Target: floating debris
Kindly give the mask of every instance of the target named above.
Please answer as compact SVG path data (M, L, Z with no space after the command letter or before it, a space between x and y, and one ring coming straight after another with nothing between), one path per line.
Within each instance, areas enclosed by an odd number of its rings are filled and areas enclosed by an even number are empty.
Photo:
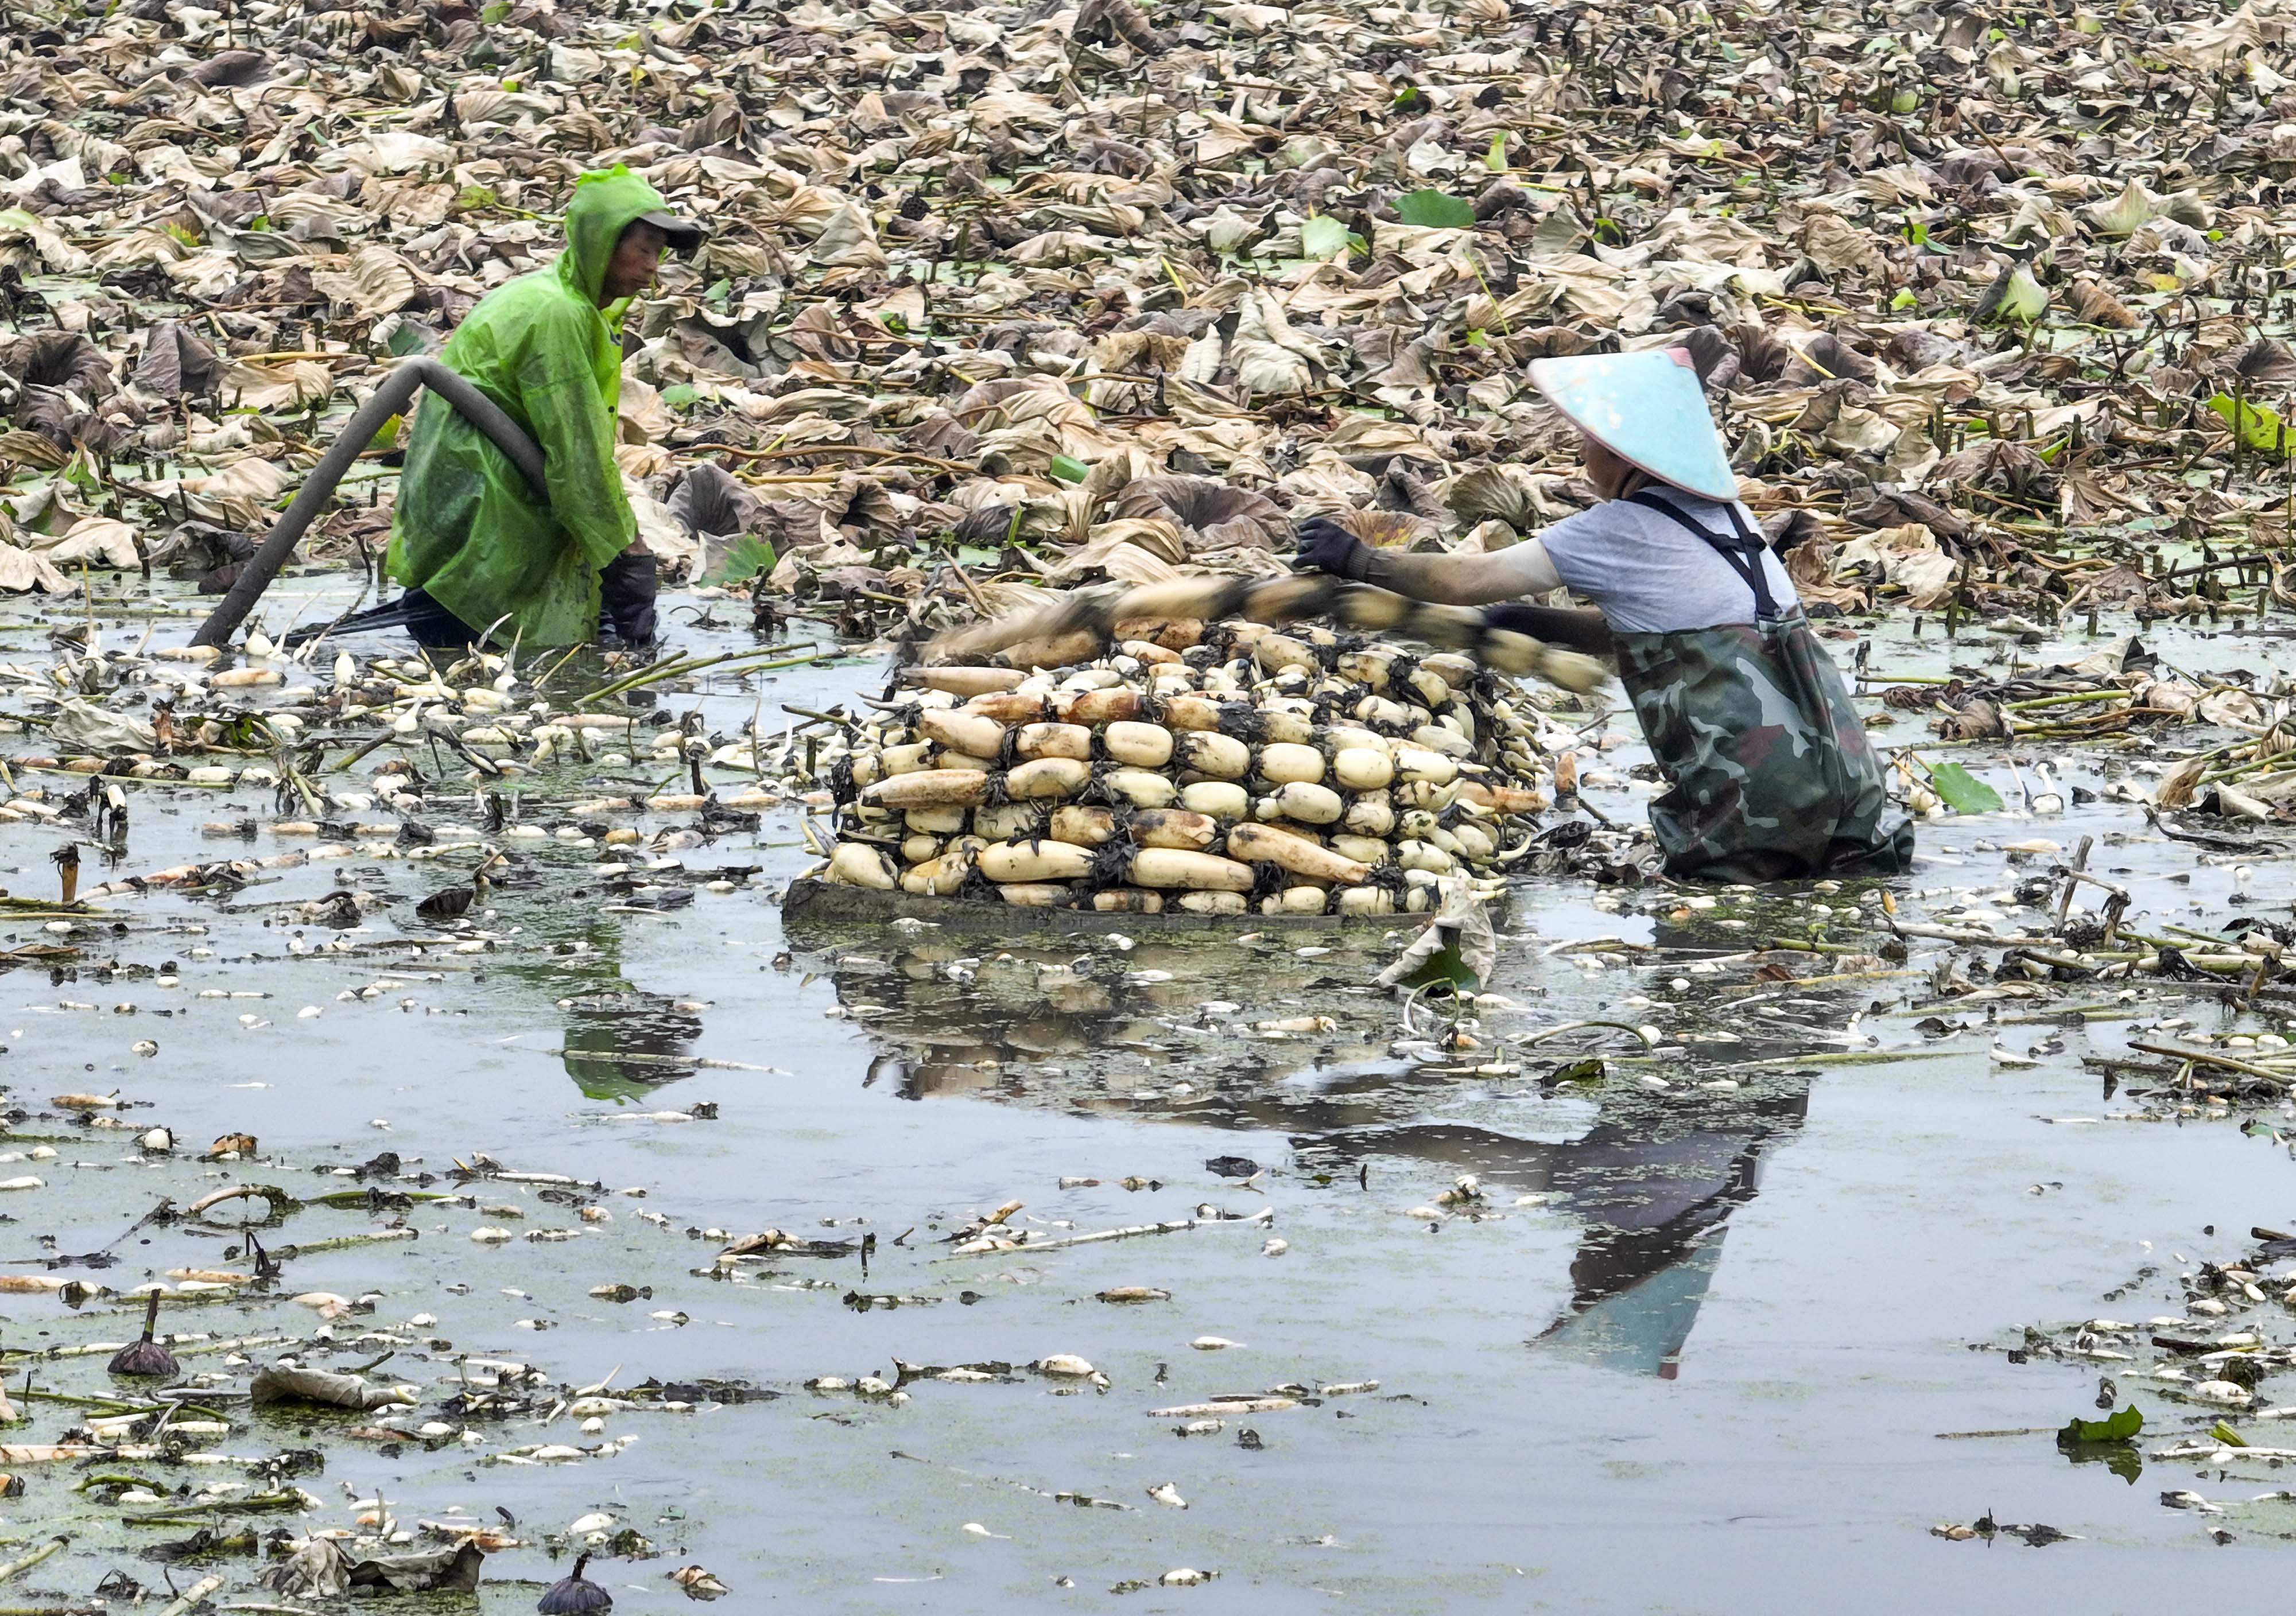
M591 1555L586 1552L578 1555L572 1571L545 1591L536 1605L542 1616L572 1616L572 1613L611 1610L613 1600L606 1589L587 1579L584 1574Z
M680 1587L690 1598L705 1603L726 1596L730 1590L720 1579L698 1564L689 1564L669 1572L670 1579Z
M179 1363L172 1352L153 1339L160 1297L156 1290L148 1300L142 1335L137 1342L121 1349L109 1362L109 1373L125 1376L170 1378L179 1374Z

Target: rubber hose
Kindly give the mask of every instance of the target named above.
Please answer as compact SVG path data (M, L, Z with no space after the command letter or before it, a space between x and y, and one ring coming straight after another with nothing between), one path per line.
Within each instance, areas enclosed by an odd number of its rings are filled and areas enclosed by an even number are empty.
M539 448L517 423L473 384L431 356L416 356L401 361L357 410L304 482L300 491L242 568L236 582L192 639L193 646L220 646L238 630L313 521L324 510L340 480L392 417L402 413L424 387L439 395L500 450L538 494L545 494L544 458Z

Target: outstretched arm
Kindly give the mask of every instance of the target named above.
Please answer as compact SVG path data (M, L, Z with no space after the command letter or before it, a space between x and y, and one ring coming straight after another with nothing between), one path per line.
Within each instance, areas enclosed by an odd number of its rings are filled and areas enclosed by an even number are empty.
M1536 539L1528 539L1505 550L1472 555L1411 553L1373 549L1363 581L1419 600L1441 604L1472 606L1513 600L1526 594L1544 593L1559 587L1561 582Z
M1476 555L1415 554L1369 546L1327 517L1312 517L1299 526L1297 564L1303 568L1319 570L1436 604L1477 606L1559 588L1561 581L1537 540L1528 540L1505 550Z
M1561 579L1536 537L1501 551L1475 555L1409 553L1368 546L1325 518L1312 518L1299 528L1299 564L1431 603L1472 607L1507 601L1490 614L1493 624L1601 657L1614 654L1609 631L1599 612L1519 604L1523 594L1544 594L1561 586Z

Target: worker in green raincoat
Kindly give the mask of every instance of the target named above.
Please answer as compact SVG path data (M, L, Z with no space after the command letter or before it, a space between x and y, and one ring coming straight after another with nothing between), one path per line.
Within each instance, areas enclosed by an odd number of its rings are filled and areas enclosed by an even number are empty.
M620 166L578 178L562 219L566 245L553 265L506 282L477 303L441 353L441 362L476 386L532 437L544 454L546 486L538 493L480 429L436 396L419 408L404 463L388 566L406 587L394 615L424 646L461 646L488 640L533 648L587 643L609 631L627 645L647 645L653 638L656 559L644 548L612 456L621 366L620 324L629 299L651 282L665 247L688 250L701 240L701 228L669 214L665 200L643 179Z
M1603 502L1517 544L1483 555L1412 554L1371 547L1328 517L1300 525L1300 564L1431 602L1476 606L1567 588L1601 614L1517 603L1492 607L1492 624L1613 657L1668 789L1651 804L1651 820L1669 876L1726 883L1903 872L1910 869L1915 839L1907 817L1890 802L1877 758L1839 671L1805 618L1792 581L1744 506L1688 353L1678 348L1536 360L1529 379L1579 431L1583 466Z

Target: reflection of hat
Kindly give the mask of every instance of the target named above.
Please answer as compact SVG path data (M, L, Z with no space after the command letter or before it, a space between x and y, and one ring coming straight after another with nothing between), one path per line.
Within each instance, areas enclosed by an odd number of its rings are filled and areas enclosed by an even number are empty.
M1702 388L1689 353L1680 349L1651 349L1630 353L1546 358L1530 363L1529 380L1578 428L1636 467L1667 484L1710 499L1729 501L1737 498L1737 480L1706 404Z
M1621 1373L1677 1378L1678 1363L1718 1266L1725 1229L1718 1226L1691 1246L1686 1254L1623 1290L1596 1297L1566 1314L1536 1338L1574 1358Z
M707 233L702 226L666 211L657 211L641 215L632 222L649 224L663 233L669 249L681 254L691 252L701 243Z

